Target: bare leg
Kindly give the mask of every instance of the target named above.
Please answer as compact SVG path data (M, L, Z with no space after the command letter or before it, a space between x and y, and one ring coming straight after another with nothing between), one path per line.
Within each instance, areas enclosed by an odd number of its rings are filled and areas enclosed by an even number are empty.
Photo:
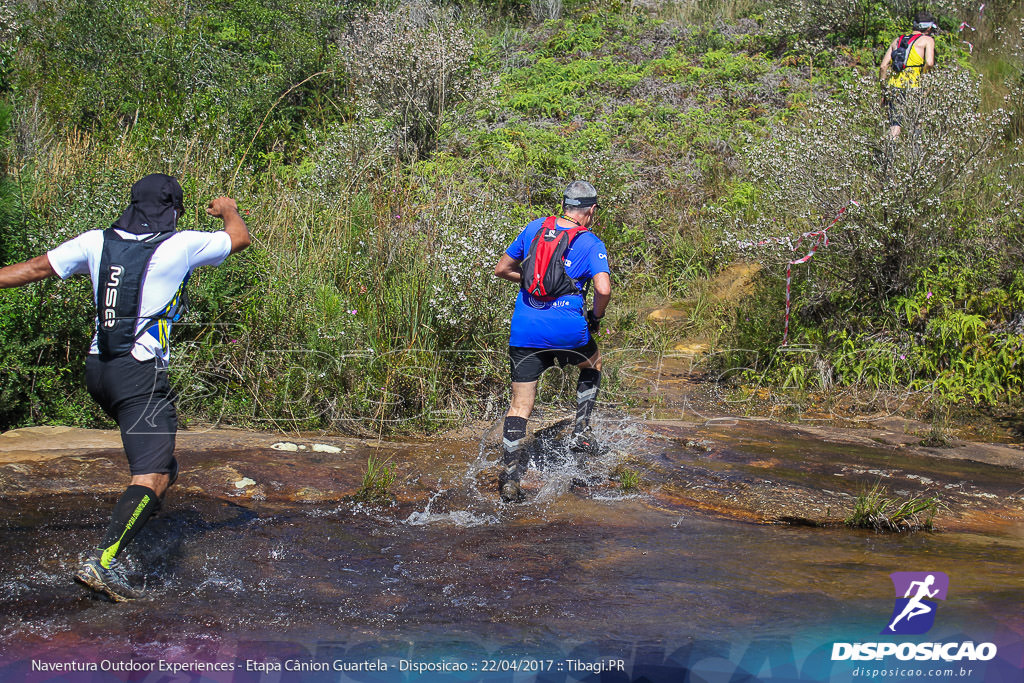
M144 486L154 491L159 498L163 498L170 485L170 474L144 474L142 475L134 475L131 479L130 485Z
M521 500L524 495L518 483L527 466L523 456L523 449L526 433L527 420L531 413L536 399L537 381L532 382L512 382L512 398L510 408L503 425L503 469L499 477L499 488L502 499L508 502Z
M581 369L590 368L594 369L600 372L602 368L602 359L599 349L588 359L576 365Z
M520 417L527 420L531 414L535 403L537 390L537 381L532 382L512 382L512 398L508 416L513 417Z

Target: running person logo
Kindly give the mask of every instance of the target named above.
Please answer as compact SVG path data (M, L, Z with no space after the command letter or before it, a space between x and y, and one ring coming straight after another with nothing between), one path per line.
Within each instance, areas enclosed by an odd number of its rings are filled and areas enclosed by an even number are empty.
M992 642L945 640L941 642L894 642L884 639L879 642L836 642L832 644L831 661L884 661L891 657L903 662L988 662L998 656L998 647ZM937 609L937 600L946 600L950 579L944 572L895 572L890 575L895 589L895 604L886 628L880 633L884 636L925 634L933 627ZM896 675L895 670L883 669L876 672L884 675ZM864 675L864 669L854 671L854 676Z
M931 629L934 623L937 607L935 600L945 600L949 585L949 577L943 572L895 572L889 575L893 582L896 598L892 615L887 626L881 633L909 635L922 634Z

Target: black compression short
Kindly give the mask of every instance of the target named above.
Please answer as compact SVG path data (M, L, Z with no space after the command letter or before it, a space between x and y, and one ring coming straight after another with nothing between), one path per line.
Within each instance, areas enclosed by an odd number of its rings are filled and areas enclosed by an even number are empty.
M130 355L105 361L94 355L88 355L86 362L86 382L88 391L99 404L117 423L121 431L122 441L132 475L159 473L170 473L177 469L173 455L177 423L174 395L169 383L167 369L159 367L156 360L138 361Z
M888 122L890 127L903 125L903 113L907 106L908 93L907 90L900 88L890 88L886 98L888 107Z
M524 347L509 346L510 365L512 382L536 382L545 370L553 366L556 362L561 366L572 364L576 365L590 359L598 350L596 342L592 337L586 345L573 349L544 349Z

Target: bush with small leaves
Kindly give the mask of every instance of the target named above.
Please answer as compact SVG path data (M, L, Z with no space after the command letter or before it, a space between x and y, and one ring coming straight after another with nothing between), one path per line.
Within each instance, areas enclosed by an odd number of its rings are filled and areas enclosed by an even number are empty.
M439 132L454 105L469 96L475 85L472 67L473 46L468 33L459 26L456 10L431 4L422 0L410 0L391 10L381 9L354 20L340 42L344 63L353 80L362 113L370 117L384 118L392 123L399 149L406 158L425 158L435 149Z
M951 67L928 74L923 87L898 103L905 133L893 141L886 133L878 86L871 76L844 84L832 97L820 99L798 123L777 126L769 137L749 148L750 173L758 191L752 212L739 218L725 235L727 245L783 234L794 242L800 234L826 227L841 208L851 207L851 214L830 231L829 245L816 258L830 263L827 277L814 279L807 297L826 297L837 288L859 297L864 304L907 292L921 268L933 259L938 249L961 245L961 241L999 240L1000 230L1021 219L1021 210L1011 202L1021 191L1008 179L991 178L991 171L1007 153L998 144L1009 118L1007 110L979 113L979 78L963 68ZM804 255L785 248L766 251L756 246L759 259L765 254L777 274L786 261ZM981 200L980 215L962 213L961 203L968 199Z

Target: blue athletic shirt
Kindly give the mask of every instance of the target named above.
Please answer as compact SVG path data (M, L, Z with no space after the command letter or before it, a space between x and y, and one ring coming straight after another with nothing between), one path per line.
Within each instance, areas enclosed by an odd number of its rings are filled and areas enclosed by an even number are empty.
M586 345L590 337L584 310L585 302L582 295L567 295L550 302L541 302L520 288L516 301L511 323L510 346L546 349L573 349ZM578 234L567 251L564 261L567 273L575 280L580 288L598 273L609 273L606 248L602 241L591 232L587 231ZM537 232L541 229L545 218L538 218L528 224L505 252L518 262L524 259Z

